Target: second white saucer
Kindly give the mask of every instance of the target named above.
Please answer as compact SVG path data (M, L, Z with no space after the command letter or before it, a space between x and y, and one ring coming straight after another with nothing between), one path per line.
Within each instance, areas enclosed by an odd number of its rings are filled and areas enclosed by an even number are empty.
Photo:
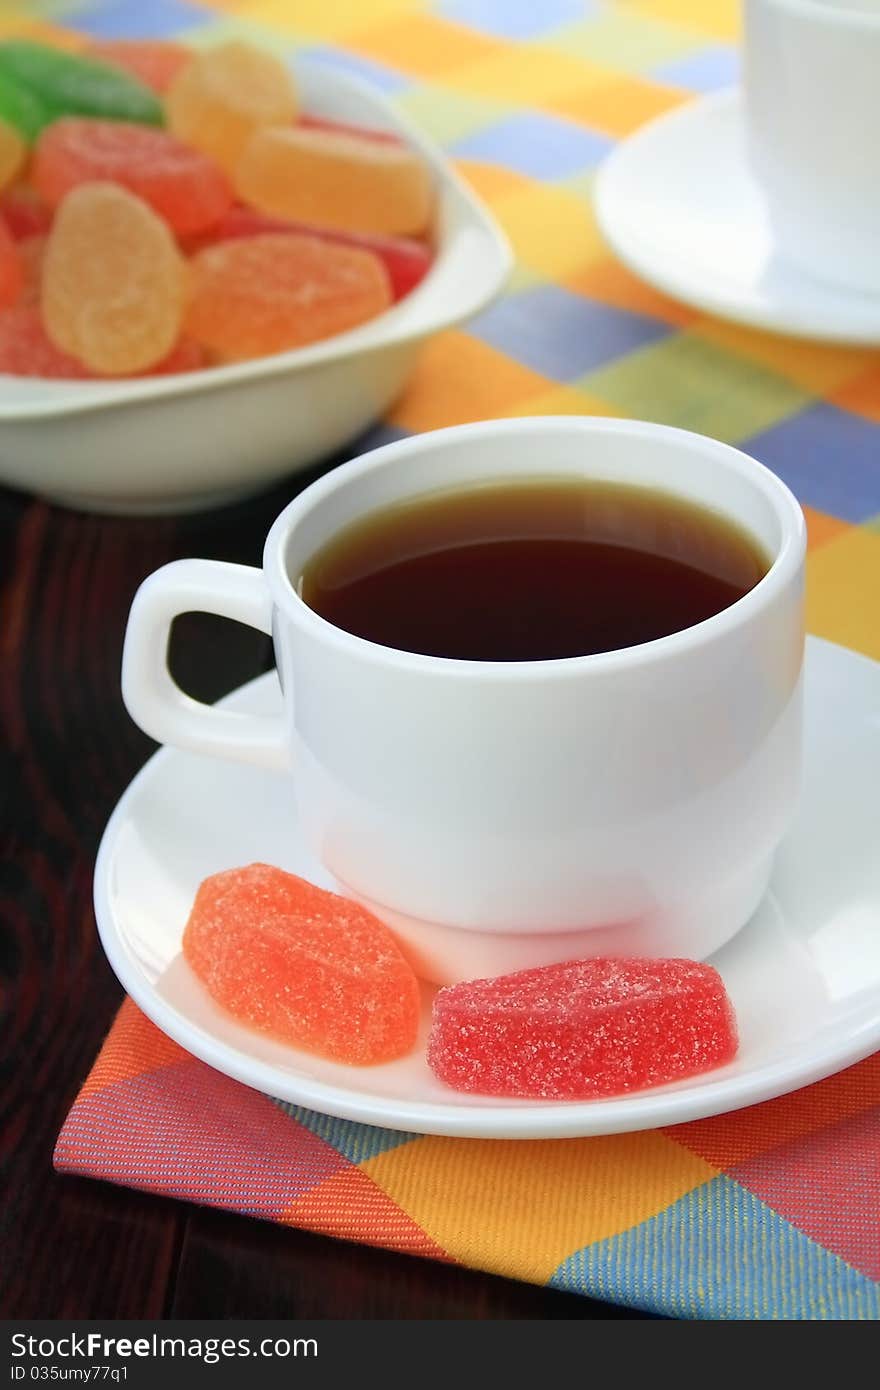
M602 231L618 256L630 269L657 288L701 310L762 329L804 337L857 344L880 344L880 297L848 292L815 280L783 260L775 251L762 197L747 164L741 93L735 88L692 103L650 123L614 151L600 168L595 189L596 211Z

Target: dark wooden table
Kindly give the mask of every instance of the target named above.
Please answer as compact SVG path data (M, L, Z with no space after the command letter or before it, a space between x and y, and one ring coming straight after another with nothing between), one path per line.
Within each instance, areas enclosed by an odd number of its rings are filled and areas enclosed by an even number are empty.
M267 526L308 476L236 507L180 518L110 519L59 510L21 494L0 491L0 641L2 645L2 766L0 794L4 1088L0 1120L3 1216L0 1315L13 1318L142 1318L211 1317L571 1319L635 1316L582 1298L322 1237L53 1173L50 1160L57 1133L119 1006L122 993L103 956L95 930L91 898L93 864L100 835L117 798L154 747L127 717L119 692L120 653L127 614L135 589L147 574L170 559L196 554L258 565ZM213 700L271 665L270 642L248 629L205 616L180 619L172 641L172 666L183 686L198 698Z

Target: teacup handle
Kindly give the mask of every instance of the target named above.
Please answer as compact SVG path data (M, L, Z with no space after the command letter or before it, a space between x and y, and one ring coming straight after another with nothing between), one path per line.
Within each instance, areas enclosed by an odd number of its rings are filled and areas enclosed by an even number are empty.
M188 559L169 563L149 576L137 590L129 615L122 661L122 696L132 719L147 733L159 742L202 754L284 769L290 760L283 716L263 717L215 708L186 695L174 680L166 662L170 630L174 618L186 612L200 611L232 619L272 635L272 600L260 569L212 560Z

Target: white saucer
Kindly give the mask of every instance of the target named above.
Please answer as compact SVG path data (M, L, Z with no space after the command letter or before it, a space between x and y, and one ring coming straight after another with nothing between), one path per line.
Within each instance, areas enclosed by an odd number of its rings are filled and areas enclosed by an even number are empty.
M654 121L617 147L600 168L595 185L595 204L600 225L613 250L630 269L657 288L704 311L767 330L818 339L863 344L880 343L880 296L863 295L821 283L783 261L775 252L761 195L747 167L741 95L735 88L694 102Z
M499 1101L458 1095L437 1082L426 1067L422 1046L404 1060L373 1068L353 1068L295 1051L239 1026L214 1006L179 955L183 927L199 880L214 871L255 860L269 861L330 887L331 881L299 844L290 788L280 774L163 749L152 758L126 791L106 828L95 869L95 904L101 938L111 964L126 990L158 1027L210 1065L270 1095L342 1117L414 1132L496 1138L536 1138L606 1134L667 1125L728 1111L784 1093L832 1073L880 1048L880 861L876 810L880 771L880 664L823 641L809 639L807 663L806 779L798 820L778 857L769 895L749 925L714 958L736 1007L742 1040L735 1063L691 1081L607 1101L560 1103ZM275 675L265 676L234 693L224 704L246 712L270 713L280 701Z

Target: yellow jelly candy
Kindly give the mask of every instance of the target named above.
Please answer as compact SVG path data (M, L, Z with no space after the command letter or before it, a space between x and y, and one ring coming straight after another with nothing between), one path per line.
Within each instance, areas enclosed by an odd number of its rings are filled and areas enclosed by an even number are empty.
M267 127L253 134L235 170L234 181L239 197L262 212L319 225L363 232L397 235L417 235L427 228L431 216L432 190L429 171L421 159L400 143L362 139L334 131L297 126L293 127Z
M95 371L107 375L127 374L150 368L170 351L179 336L185 293L185 264L167 225L146 203L115 183L82 183L63 199L49 235L42 276L41 307L47 332L54 345Z
M231 171L252 134L264 125L289 123L296 116L297 102L291 77L286 67L277 59L259 47L240 41L230 41L205 50L184 67L171 84L165 99L167 122L172 132Z
M0 119L0 190L6 188L18 175L24 163L26 155L26 146L22 137L14 127L4 120Z

